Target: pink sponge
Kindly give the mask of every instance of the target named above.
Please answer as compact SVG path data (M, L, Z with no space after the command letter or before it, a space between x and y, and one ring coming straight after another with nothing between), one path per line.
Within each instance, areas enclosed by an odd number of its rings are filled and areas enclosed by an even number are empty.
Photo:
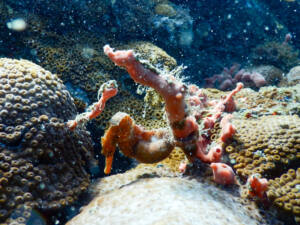
M223 163L211 163L210 166L211 167L213 171L214 181L219 184L226 185L235 184L236 182L235 175L231 167Z
M259 178L258 175L254 174L255 175L250 176L247 181L248 186L249 190L249 194L254 197L259 197L257 198L264 199L266 196L266 192L268 188L268 182L266 178Z

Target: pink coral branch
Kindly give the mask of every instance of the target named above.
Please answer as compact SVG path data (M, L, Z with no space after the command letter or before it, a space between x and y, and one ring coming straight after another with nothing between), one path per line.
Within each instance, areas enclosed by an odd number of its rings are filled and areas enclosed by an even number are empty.
M184 99L186 91L186 87L180 83L175 80L170 79L168 80L165 78L146 68L136 59L132 50L120 51L115 51L108 45L104 45L104 53L117 65L125 68L133 80L138 83L147 86L151 87L157 91L161 95L165 102L165 107L167 115L172 127L173 133L176 138L185 138L197 129L197 125L194 119L187 117L186 108L186 104Z
M111 81L104 83L100 88L98 92L98 99L100 94L101 95L100 99L95 103L91 106L89 107L88 111L78 115L76 117L74 120L70 120L67 122L67 126L68 126L70 130L74 130L78 125L82 125L86 123L88 121L95 118L101 114L105 107L105 105L108 100L116 95L118 91L117 89L117 85L116 81Z
M225 142L229 139L234 135L236 130L232 124L231 124L230 120L232 119L232 115L230 114L228 114L224 117L223 117L220 123L221 129L221 136L220 138L221 142Z
M197 143L197 146L196 157L205 163L220 162L222 155L222 147L219 145L212 147L206 154L206 150L209 142L202 137L200 137Z
M178 81L172 76L162 76L153 71L146 68L136 59L132 50L122 51L115 51L107 45L103 47L105 54L117 65L126 69L133 80L137 83L154 88L162 97L165 102L165 108L173 133L174 139L168 139L164 136L155 138L156 143L152 143L152 137L146 142L140 140L138 129L135 129L135 135L131 127L125 135L123 127L127 125L128 120L133 120L128 116L124 123L115 126L112 124L102 140L104 155L108 158L107 168L111 168L112 157L117 144L126 156L137 158L140 161L146 161L150 156L144 152L150 153L152 149L161 150L159 143L168 143L173 148L165 148L163 152L167 154L176 146L183 149L188 159L192 162L197 158L206 163L212 163L211 166L214 172L215 182L222 184L230 184L235 182L234 174L231 168L225 164L217 163L221 161L223 151L222 146L222 142L224 142L234 134L235 130L233 126L230 122L231 116L225 116L221 122L222 133L220 140L216 143L211 143L211 134L210 130L214 127L216 122L221 118L224 112L233 112L236 107L232 97L243 88L243 84L238 82L235 89L228 94L225 98L218 101L208 101L206 96L197 86L193 85L186 86ZM226 71L226 76L233 80L232 75L240 67L235 65ZM211 113L209 117L203 118L203 108L211 107ZM203 119L204 131L200 133L198 124L196 120ZM136 152L138 146L145 157L141 160L141 157L131 154ZM159 161L162 159L158 154L150 162ZM187 165L185 161L180 167L181 171L185 171ZM145 132L152 135L157 131ZM118 133L120 129L123 133ZM164 153L163 158L167 156Z
M223 101L223 103L222 101L223 105L232 104L233 100L233 96L240 91L243 87L244 86L243 83L237 83L236 88L229 93Z
M235 102L234 101L233 96L243 88L243 84L242 83L238 83L235 89L230 92L223 100L219 101L213 101L209 102L209 105L214 106L213 110L212 111L213 115L210 117L208 117L204 118L204 126L206 129L211 128L213 127L215 123L221 116L224 111L229 112L233 112L236 108Z

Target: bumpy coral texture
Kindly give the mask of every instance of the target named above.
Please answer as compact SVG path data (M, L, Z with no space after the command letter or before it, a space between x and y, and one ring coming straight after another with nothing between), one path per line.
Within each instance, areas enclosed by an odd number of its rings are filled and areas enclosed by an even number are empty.
M289 166L299 161L300 156L299 154L300 144L299 146L300 120L298 116L266 116L259 119L233 119L233 124L237 127L237 132L233 138L233 142L225 148L238 174L244 177L257 173L265 176L273 173L281 164L281 168Z
M299 177L300 151L300 120L298 116L265 116L258 119L233 119L232 122L237 129L237 133L233 137L233 141L225 149L228 154L233 167L238 175L243 179L255 174L261 175L261 177L270 179L269 190L267 196L270 202L280 209L288 212L294 216L296 221L299 220L299 215L300 197L299 193L300 187ZM295 171L297 169L297 176Z
M267 195L269 199L274 200L275 207L277 207L286 213L295 215L295 221L300 224L300 168L296 169L290 169L279 177L269 180L269 190L267 191Z
M75 117L75 105L67 90L57 76L26 60L15 60L4 58L0 60L0 203L0 224L16 222L23 224L30 215L32 207L44 210L53 210L58 209L73 202L82 191L86 189L89 183L89 177L84 168L85 161L91 158L92 145L89 135L85 130L81 129L71 132L65 125L66 121Z

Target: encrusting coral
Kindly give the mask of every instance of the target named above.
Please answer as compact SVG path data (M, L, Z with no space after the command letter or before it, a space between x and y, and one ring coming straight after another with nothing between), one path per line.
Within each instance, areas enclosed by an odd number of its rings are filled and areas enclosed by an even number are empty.
M300 147L299 142L300 134L300 120L298 116L294 115L279 116L270 115L257 118L235 118L231 121L237 130L236 134L232 137L232 142L225 145L225 150L228 155L231 164L242 181L248 180L245 189L242 193L242 196L258 197L263 202L268 202L273 204L282 211L286 212L294 216L296 221L299 221L299 214L297 211L300 196L292 194L298 192L297 185L299 182L299 176L296 176L295 168L299 168L299 161L300 157L299 153ZM289 202L283 199L290 195L293 196L294 201ZM285 208L285 202L291 204L296 210Z
M280 209L284 212L295 216L295 220L298 224L300 221L300 168L296 169L298 170L293 169L289 169L286 173L284 173L279 177L269 180L269 189L267 193L268 198L273 200L276 207Z
M97 100L97 92L101 85L114 77L119 87L118 95L111 99L104 112L95 119L94 123L98 128L105 129L108 125L108 121L116 112L121 111L131 114L136 114L135 120L144 126L149 128L166 127L166 122L163 118L164 110L163 112L161 105L153 107L152 104L156 98L157 103L161 102L157 95L152 90L148 90L145 97L152 107L147 107L139 96L131 94L131 91L134 84L130 79L125 76L120 76L121 70L113 65L113 64L102 52L103 40L91 34L81 33L80 38L76 35L69 34L64 36L54 36L55 44L51 43L44 43L42 38L37 38L32 44L29 40L29 47L35 50L42 66L47 69L58 74L70 92L73 98L81 99L87 105ZM139 41L120 46L120 48L134 48L141 58L149 60L153 65L157 66L161 65L164 69L169 71L175 68L176 64L176 60L170 56L163 50L148 42L143 42ZM64 47L69 49L68 54L66 54L62 51Z
M300 120L298 116L266 116L258 119L237 118L232 120L233 125L237 128L237 133L233 137L231 143L225 147L226 152L228 153L234 168L241 177L246 178L251 175L257 173L262 175L263 177L272 175L276 170L280 170L284 166L288 166L296 163L299 159L299 155L298 151L299 147L298 141L300 131L299 126Z

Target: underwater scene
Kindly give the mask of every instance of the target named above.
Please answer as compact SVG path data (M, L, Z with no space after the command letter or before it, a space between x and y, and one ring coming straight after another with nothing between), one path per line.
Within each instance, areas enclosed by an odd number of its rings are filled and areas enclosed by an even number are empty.
M67 0L0 0L0 225L203 225L300 225L300 0Z

